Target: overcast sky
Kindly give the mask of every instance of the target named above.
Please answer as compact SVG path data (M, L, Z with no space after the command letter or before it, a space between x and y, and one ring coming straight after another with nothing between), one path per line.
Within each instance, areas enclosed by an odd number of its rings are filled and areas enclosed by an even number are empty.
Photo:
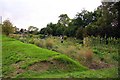
M81 11L83 8L89 11L94 11L94 9L96 9L100 4L101 6L101 0L0 0L0 17L1 15L3 20L8 19L13 23L13 25L18 27L19 28L26 28L26 29L30 26L34 26L40 28L46 27L47 24L51 22L56 23L57 23L57 22L59 18L57 17L61 14L69 14L67 15L71 18L74 18L77 13L77 12L81 12Z

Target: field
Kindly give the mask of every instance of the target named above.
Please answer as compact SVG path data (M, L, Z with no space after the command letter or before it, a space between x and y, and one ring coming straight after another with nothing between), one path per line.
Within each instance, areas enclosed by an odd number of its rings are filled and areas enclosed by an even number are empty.
M65 42L61 43L59 37L52 37L52 36L45 39L39 39L40 42L37 43L34 43L38 40L36 37L28 38L15 38L11 38L4 36L2 36L2 77L7 78L7 77L18 78L86 78L84 77L93 78L114 78L118 77L118 71L117 67L118 61L116 60L118 55L117 54L118 49L116 48L112 48L110 52L109 49L109 48L92 47L92 48L87 47L83 47L83 45L78 43L81 41L72 39L69 38L63 41ZM42 40L44 41L44 45L39 45L41 41ZM37 40L35 42L33 41L29 42L30 40L31 39ZM103 53L104 50L104 55L101 56L100 54ZM108 53L108 50L110 54L106 54ZM101 60L101 58L104 59L105 60ZM29 43L33 42L32 43L32 44ZM108 58L106 57L107 55L108 57ZM113 57L114 55L115 59Z
M23 0L7 0L9 1L4 0L0 0L3 10L7 10L0 17L0 78L9 80L11 78L17 80L26 79L30 79L39 78L37 79L46 78L63 78L72 80L76 78L108 78L106 79L112 78L119 79L119 64L120 58L119 54L120 50L120 30L118 18L119 9L120 1L118 0L112 0L112 3L109 3L109 1L102 0L91 2L91 3L78 0L64 0L66 1L58 0L60 1L50 0L51 1L43 0L36 1L32 0L31 1Z
M2 77L2 36L0 34L0 77Z

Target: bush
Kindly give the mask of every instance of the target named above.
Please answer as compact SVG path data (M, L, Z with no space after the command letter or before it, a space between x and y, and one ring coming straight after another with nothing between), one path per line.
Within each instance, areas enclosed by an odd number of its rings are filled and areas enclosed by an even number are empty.
M67 36L64 36L64 40L68 39L67 38Z
M43 39L44 37L45 39L45 35L39 34L39 38Z
M83 48L79 51L77 52L77 56L76 56L78 60L79 60L84 63L88 65L92 62L93 55L93 51L89 48L85 47Z
M46 46L48 49L52 49L53 47L53 40L51 39L47 39L46 42Z
M40 41L36 39L35 38L34 43L35 45L39 46Z
M17 39L19 38L19 35L15 34L9 34L9 37Z
M25 38L21 37L19 39L21 42L25 42L26 41Z
M32 38L33 36L33 34L29 34L29 37Z
M75 53L76 49L76 47L74 46L70 46L66 49L63 49L64 53L67 54L71 55Z
M15 32L12 24L9 20L5 20L4 22L3 20L2 29L2 33L8 36L10 36L8 35Z
M36 39L34 42L34 44L40 47L44 48L45 46L45 42L44 41L40 39L41 40Z
M89 47L91 44L91 39L89 37L85 37L83 40L83 44L85 47Z
M28 39L28 43L34 44L34 39L32 37L29 41Z
M86 60L87 63L88 61L88 64L92 62L92 59L93 53L91 49L87 49L85 54Z

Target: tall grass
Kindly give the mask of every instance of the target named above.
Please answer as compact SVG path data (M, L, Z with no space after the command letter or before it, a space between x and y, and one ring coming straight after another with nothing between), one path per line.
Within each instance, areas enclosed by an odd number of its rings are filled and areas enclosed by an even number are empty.
M54 43L52 39L48 38L46 41L46 46L48 49L52 49L53 47L53 43Z
M33 37L33 36L31 37L21 38L19 39L23 42L26 42L31 43L43 48L51 49L57 52L59 52L65 54L70 57L81 62L82 63L88 65L92 62L95 61L100 61L111 64L112 62L112 64L116 63L116 60L117 62L119 58L118 55L118 51L120 44L120 39L118 38L105 38L107 37L103 38L99 37L100 36L96 37L92 36L84 38L84 40L83 41L76 39L72 38L68 38L68 36L66 40L64 40L64 43L60 43L60 41L59 37L52 37L54 36L50 37L50 36L43 39L42 40L39 36ZM83 43L83 47L82 45Z
M34 44L40 47L45 48L45 41L41 39L35 39Z
M81 48L78 52L77 50L76 57L81 63L88 65L92 62L93 56L93 52L90 48L86 47L83 47L85 48Z
M102 38L98 36L96 37L93 36L89 37L88 41L90 45L90 46L94 47L92 46L97 46L102 47L100 46L104 47L102 46L109 47L109 46L112 47L118 48L120 43L120 38L110 37L108 38L104 37L106 38Z

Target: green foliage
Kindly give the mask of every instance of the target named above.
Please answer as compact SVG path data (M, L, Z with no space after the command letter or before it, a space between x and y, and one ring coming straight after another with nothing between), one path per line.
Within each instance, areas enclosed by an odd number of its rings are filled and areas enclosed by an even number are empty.
M66 54L68 56L74 59L75 60L76 60L83 64L87 64L89 66L90 64L89 63L96 61L95 65L96 64L100 63L98 62L100 61L104 62L108 64L110 64L117 65L118 61L118 51L117 53L119 45L118 42L119 44L119 39L111 38L106 38L108 39L97 37L90 36L86 38L86 41L85 38L82 42L82 40L80 40L73 38L67 37L67 39L63 41L65 42L61 44L60 42L61 42L60 38L58 37L49 36L43 39L38 39L39 35L32 35L34 36L30 38L28 37L24 38L20 38L21 41L26 43L30 43L29 41L33 41L31 43L36 45L40 47L49 49L55 51ZM93 48L93 51L86 48L85 49L81 46L83 46L83 42L85 47L85 44L88 48L89 47ZM106 40L108 40L107 44L106 45Z
M83 39L83 28L79 28L76 32L76 38L81 39Z
M13 26L11 22L9 20L5 20L2 25L2 32L6 35L8 36L9 34L14 32Z
M34 39L32 38L28 40L29 43L34 44Z
M103 57L104 53L95 48L94 50L93 48L93 53L97 54L101 60Z
M106 3L102 2L102 5L98 6L96 10L94 12L90 12L86 10L82 10L81 13L77 13L75 17L76 18L70 19L67 14L61 14L59 17L58 23L56 24L51 23L47 24L46 28L42 28L40 31L41 35L32 35L38 33L38 28L33 26L28 27L29 33L29 37L19 37L15 35L10 35L11 39L5 36L3 36L2 42L3 40L2 48L3 54L2 52L3 70L3 77L11 76L11 75L15 77L24 77L47 78L54 77L79 78L105 78L118 77L117 68L104 69L100 70L89 70L78 62L84 62L81 64L89 63L88 68L93 62L94 61L103 63L110 65L114 66L118 65L119 58L118 53L119 46L120 40L120 28L118 27L118 23L117 19L118 15L118 3ZM48 69L45 70L47 71L40 72L29 70L32 65L36 65L34 64L42 61L47 61L52 64L54 65ZM16 30L14 29L12 24L9 20L5 20L2 25L3 33L7 35L14 32ZM46 39L44 35L51 35L56 36L65 35L64 39L65 39L64 43L60 44L60 39L56 38L48 38ZM60 69L54 62L54 60L59 62L65 64L67 68ZM83 51L82 44L78 44L82 42L89 47L93 48L93 51L88 49L88 50L84 49ZM84 37L87 37L87 41L78 41L67 37L74 37L78 39L84 39ZM16 71L20 69L21 69L26 72L24 72L20 74L16 74L15 70ZM17 38L15 39L19 38L20 42L11 38ZM19 68L16 68L15 65L19 66ZM46 50L50 49L55 51ZM25 44L27 43L33 43L31 44ZM64 54L56 53L60 52ZM74 71L79 71L77 72L72 72ZM43 48L39 48L39 47L43 47ZM46 49L42 49L44 48L48 48ZM53 52L56 51L58 52ZM67 55L62 55L65 54Z
M69 77L76 78L118 78L118 72L117 68L111 68L107 69L95 70L97 71L93 70L92 70L81 72L76 72L68 74ZM111 72L111 73L110 74L110 72Z
M68 64L72 66L68 66L67 69L68 67L68 71L77 70L79 70L83 71L88 69L80 64L78 63L80 62L74 61L74 60L70 58L65 55L49 50L41 48L38 47L32 44L29 44L23 43L17 40L3 36L2 38L3 40L2 51L3 71L3 77L14 77L18 74L13 75L15 76L9 76L11 75L17 70L19 69L12 65L16 65L20 67L18 68L21 69L26 72L20 74L20 75L24 75L25 76L26 74L25 74L29 69L30 66L36 64L34 63L40 62L46 60L50 62L50 61L53 57L53 61L55 59L59 61L57 62L66 62L71 64ZM28 74L26 75L30 75L32 76L30 77L34 77L34 73L33 76L31 74L32 73L26 73ZM67 72L67 70L64 69L65 72ZM49 71L52 72L52 69ZM74 65L73 67L72 65L73 63ZM54 70L53 71L54 73Z
M56 36L65 35L70 37L74 37L78 38L83 39L83 37L90 36L110 37L114 37L118 38L120 37L119 33L120 35L120 28L118 26L118 20L117 22L118 14L118 4L120 3L114 3L102 2L102 5L98 6L96 10L93 11L95 12L90 12L86 10L83 9L81 12L76 14L75 18L71 19L69 18L67 14L62 14L58 17L61 19L59 19L57 24L55 24L51 23L46 26L46 28L42 28L40 32L40 33L45 34L50 34Z
M58 24L59 22L62 26L67 27L69 23L70 19L67 15L68 14L62 14L58 17L61 19L58 20Z
M32 71L28 71L22 74L17 75L17 78L25 77L23 78L28 77L34 76L32 77L35 78L109 78L107 79L112 78L118 78L118 72L117 68L111 68L107 69L103 69L94 71L96 70L81 71L83 72L77 71L69 73L62 72L58 71L54 72L53 73L48 71L43 73L39 73Z
M40 47L45 48L46 44L45 44L45 41L40 39L38 40L38 39L34 40L34 44ZM50 45L50 44L49 45ZM50 46L51 47L51 46Z
M43 39L44 37L45 39L45 35L39 34L39 38Z
M38 30L38 28L33 26L29 26L28 28L28 32L33 34L37 34Z
M64 36L64 40L68 39L67 38L67 36Z

